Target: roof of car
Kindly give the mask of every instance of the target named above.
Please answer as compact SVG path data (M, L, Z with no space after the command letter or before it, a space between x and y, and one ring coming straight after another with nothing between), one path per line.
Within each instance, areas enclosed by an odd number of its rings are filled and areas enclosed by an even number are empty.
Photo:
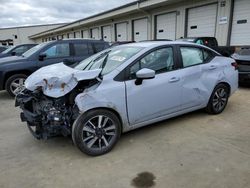
M159 45L166 45L181 44L195 45L200 46L200 45L195 44L187 42L179 41L142 41L144 42L140 42L125 44L123 45L130 46L146 47L151 47Z

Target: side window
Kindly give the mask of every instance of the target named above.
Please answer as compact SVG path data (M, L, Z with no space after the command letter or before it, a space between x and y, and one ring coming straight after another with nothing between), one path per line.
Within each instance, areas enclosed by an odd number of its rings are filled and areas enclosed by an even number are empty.
M48 58L63 57L66 57L70 55L69 44L67 43L60 43L62 44L57 44L51 47L45 51L44 50L44 54L45 52Z
M100 43L96 42L97 43L93 43L94 47L94 49L95 53L99 52L103 50L104 50L104 43Z
M130 79L136 78L135 77L136 72L140 70L141 69L146 68L154 70L156 73L156 74L173 70L174 68L173 51L171 47L166 47L168 48L164 48L156 50L150 53L144 57L136 63L130 68Z
M208 43L210 47L216 47L217 45L217 43L215 39L211 38L212 39L208 39Z
M14 52L18 55L19 55L23 54L27 49L28 51L28 47L26 46L22 46L18 47L14 50L12 51Z
M183 65L183 67L187 67L200 64L203 63L203 50L199 48L189 47L182 47L180 48L181 52L182 59Z
M77 56L81 56L88 55L88 47L87 43L78 43L74 44L75 55Z

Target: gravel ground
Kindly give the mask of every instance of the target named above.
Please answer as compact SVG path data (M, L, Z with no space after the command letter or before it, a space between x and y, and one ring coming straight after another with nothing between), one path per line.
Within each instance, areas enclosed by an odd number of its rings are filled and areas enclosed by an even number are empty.
M245 188L250 187L250 88L245 87L238 90L230 99L227 107L223 113L217 116L209 115L202 111L198 111L152 125L124 134L114 149L108 154L97 157L89 157L79 151L72 143L70 139L61 137L44 141L34 139L25 125L19 118L19 109L14 107L14 100L8 96L6 92L0 92L0 188L55 187L74 187L93 188L97 187L106 188L148 187L193 188Z

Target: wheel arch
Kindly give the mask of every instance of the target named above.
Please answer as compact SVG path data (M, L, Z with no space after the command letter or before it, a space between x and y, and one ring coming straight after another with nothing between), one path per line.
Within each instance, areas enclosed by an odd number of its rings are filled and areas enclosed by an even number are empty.
M7 72L4 76L3 85L3 89L7 89L5 88L6 82L11 76L18 74L23 74L27 76L29 76L32 72L28 70L19 70L17 71L11 71Z
M229 94L231 94L231 87L229 83L222 81L224 82L219 82L215 87L219 85L220 84L222 84L226 86L229 90Z

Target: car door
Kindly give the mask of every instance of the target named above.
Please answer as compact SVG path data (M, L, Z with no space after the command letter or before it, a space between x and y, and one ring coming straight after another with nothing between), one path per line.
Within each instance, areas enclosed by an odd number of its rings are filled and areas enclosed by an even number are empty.
M38 66L41 67L57 63L65 61L74 61L74 57L71 55L70 44L71 43L56 43L50 46L46 49L41 51L39 55L39 62Z
M137 61L130 67L129 66L128 71L129 79L125 83L126 87L127 105L128 116L130 124L135 124L139 123L169 114L176 112L180 109L180 99L181 95L180 93L181 89L180 80L180 76L178 70L175 70L175 63L176 59L174 55L174 51L172 47L165 47L153 50ZM136 76L135 77L136 72L144 68L153 69L156 73L155 78L147 80L143 80L142 84L138 85L135 84Z
M183 110L200 106L206 101L206 96L203 94L207 92L206 85L206 81L204 81L203 74L204 69L203 65L207 62L204 59L203 49L195 46L180 46L179 50L181 58L180 58L182 63L182 67L179 71L181 75L181 109Z

